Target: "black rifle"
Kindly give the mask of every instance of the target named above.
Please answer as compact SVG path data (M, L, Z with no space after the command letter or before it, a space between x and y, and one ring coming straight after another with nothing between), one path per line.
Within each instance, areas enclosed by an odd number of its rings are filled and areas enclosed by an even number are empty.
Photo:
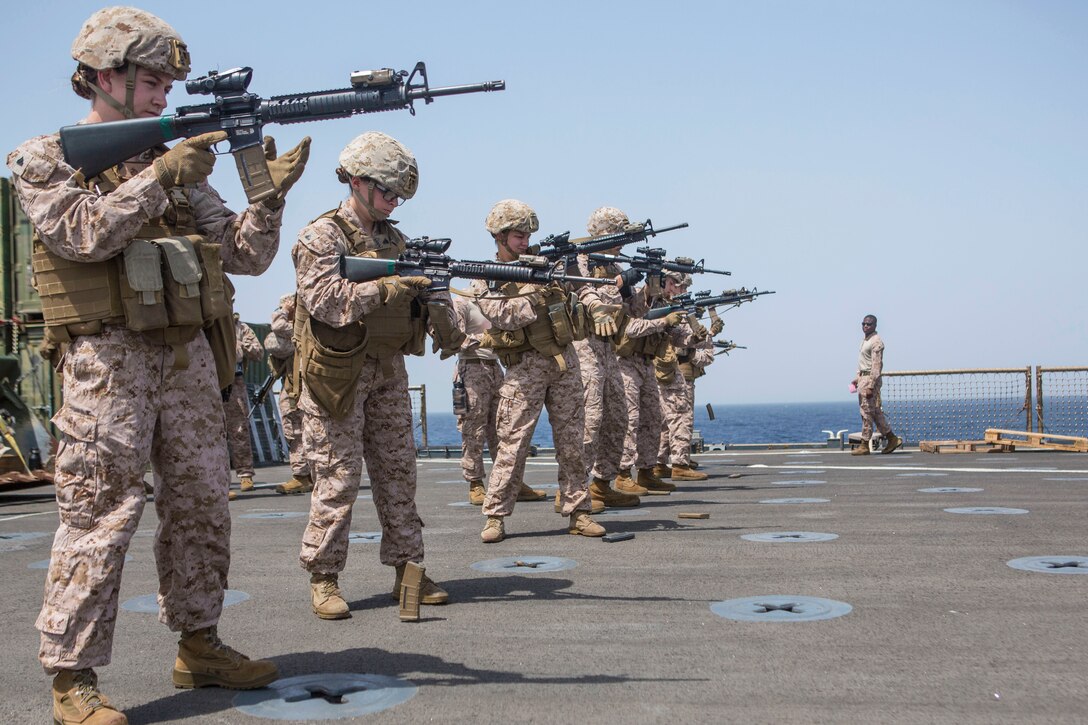
M68 126L60 129L60 139L66 162L88 178L167 141L225 130L250 204L275 194L263 151L263 125L270 123L286 124L348 117L363 113L407 109L414 115L414 101L432 102L434 97L504 90L503 80L430 89L424 62L418 62L412 72L385 69L352 72L350 88L275 96L265 99L247 91L253 73L250 67L237 68L186 81L188 94L214 95L214 102L177 108L174 115L151 118Z
M666 250L662 248L641 247L637 250L638 256L629 256L620 254L614 255L593 253L588 255L590 260L597 262L610 263L624 263L648 276L653 274L660 275L665 271L672 271L687 274L701 274L706 273L722 275L732 275L729 271L705 269L705 260L696 261L689 257L677 257L671 261L665 258Z
M434 239L424 237L408 241L406 250L397 260L369 258L340 255L340 271L342 277L353 282L373 281L387 276L424 276L431 279L431 290L449 289L449 280L454 277L506 282L538 283L542 284L554 281L596 284L616 284L615 279L600 279L568 275L559 265L553 266L544 257L525 255L511 263L455 260L444 253L451 244L451 239Z
M251 417L254 410L263 405L275 382L284 376L275 372L270 372L261 385L253 395L250 413Z
M722 354L728 355L729 352L735 349L747 349L747 347L737 345L731 341L723 341L713 340L713 346L719 350L713 354L716 356Z
M587 237L570 240L570 231L557 235L549 235L540 244L539 255L551 261L572 259L580 254L589 254L603 251L628 244L645 242L649 237L688 227L687 222L655 230L650 219L643 224L632 224L620 232L593 237Z
M721 306L736 306L753 300L759 296L776 293L772 291L759 291L754 288L750 291L745 288L741 288L737 290L729 290L717 296L711 296L711 292L686 293L675 298L667 305L649 310L644 319L659 319L675 311L682 311L690 314L699 313L703 310Z

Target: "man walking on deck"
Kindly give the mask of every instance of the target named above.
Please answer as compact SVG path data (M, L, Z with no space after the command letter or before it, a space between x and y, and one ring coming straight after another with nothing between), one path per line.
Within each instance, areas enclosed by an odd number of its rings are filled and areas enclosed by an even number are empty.
M852 451L852 455L868 455L870 451L870 442L874 423L886 440L882 453L891 453L903 443L892 431L881 409L879 398L879 392L882 382L882 373L884 344L877 331L877 318L873 315L868 315L863 318L862 327L864 338L860 348L858 370L852 383L857 389L862 420L861 444Z

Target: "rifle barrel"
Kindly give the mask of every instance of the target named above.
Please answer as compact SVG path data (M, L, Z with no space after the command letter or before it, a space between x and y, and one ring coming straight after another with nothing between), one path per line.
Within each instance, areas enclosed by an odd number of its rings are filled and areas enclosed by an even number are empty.
M646 232L650 236L655 236L658 234L676 230L689 227L689 223L681 223L676 225L671 226Z
M421 99L426 99L435 97L473 93L498 91L505 90L505 80L497 80L474 84L467 84L426 89L422 88L414 88L408 91L407 96L410 100Z

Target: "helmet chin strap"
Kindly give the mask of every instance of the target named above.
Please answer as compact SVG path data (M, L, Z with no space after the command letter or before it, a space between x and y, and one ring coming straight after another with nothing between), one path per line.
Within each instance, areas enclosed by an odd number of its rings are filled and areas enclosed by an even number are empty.
M499 248L506 251L507 255L513 260L518 260L519 255L508 245L509 231L505 231L501 233L500 237L497 241Z
M134 119L136 116L134 108L134 97L136 70L136 65L130 62L127 67L126 82L126 100L123 106L96 83L89 83L90 87L95 94L109 106L123 115L126 119Z
M355 197L367 212L373 222L383 221L389 218L389 213L380 210L375 207L372 202L375 190L373 182L367 182L367 192L365 196L358 192L353 187L352 192Z

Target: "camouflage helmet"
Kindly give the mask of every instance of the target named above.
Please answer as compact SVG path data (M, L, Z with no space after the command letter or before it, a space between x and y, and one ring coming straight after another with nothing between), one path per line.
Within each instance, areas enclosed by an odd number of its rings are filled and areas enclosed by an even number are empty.
M587 232L592 236L616 233L624 230L630 223L629 219L623 211L613 207L600 207L591 214L587 223Z
M535 211L527 204L518 200L508 199L496 203L486 218L485 227L490 234L495 235L514 230L531 234L539 230L539 222Z
M687 287L691 285L693 281L693 279L691 275L681 272L672 270L668 270L663 273L664 278L673 280L679 286Z
M372 131L361 134L354 139L344 148L339 157L338 177L347 184L349 177L366 177L391 190L405 200L413 198L417 190L419 178L417 162L411 151L395 139L381 132Z
M117 68L129 63L172 76L176 81L184 80L190 71L190 59L187 47L175 30L159 17L137 8L122 6L115 6L99 10L86 21L72 46L72 57L78 62L96 70Z

